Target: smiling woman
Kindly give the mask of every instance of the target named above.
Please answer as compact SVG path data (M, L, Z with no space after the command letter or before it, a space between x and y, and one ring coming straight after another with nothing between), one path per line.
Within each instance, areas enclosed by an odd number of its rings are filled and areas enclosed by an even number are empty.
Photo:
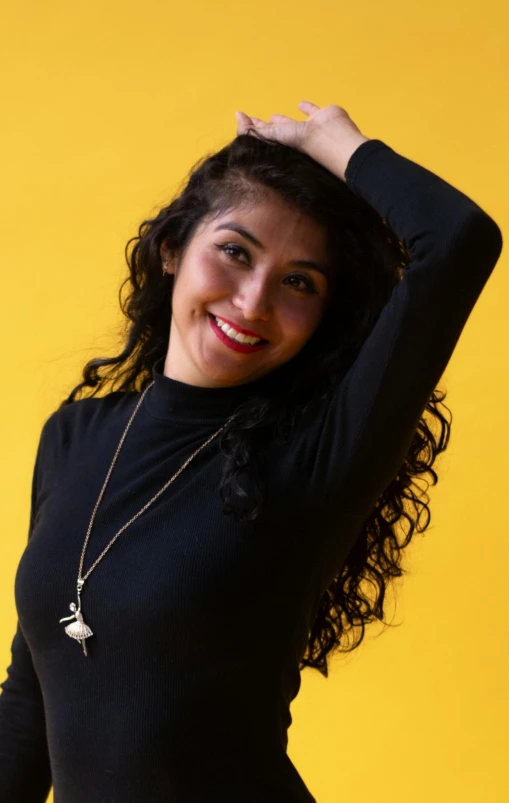
M0 803L43 803L53 782L55 803L119 800L123 803L317 803L287 753L291 703L300 689L300 671L311 666L326 676L333 651L352 651L362 640L366 623L383 618L386 585L402 574L401 559L415 532L427 529L429 508L421 480L437 482L433 461L447 446L450 427L437 385L472 310L501 253L501 232L494 220L462 192L380 141L363 139L338 107L319 110L345 149L339 160L316 145L315 158L296 147L243 133L194 168L182 193L140 226L132 251L126 250L129 292L121 307L129 324L121 354L88 361L81 381L43 425L34 467L29 537L16 574L15 591L19 621L0 704ZM78 605L69 602L70 589L77 588Z
M327 307L330 291L327 275L328 244L325 228L268 190L264 196L247 208L233 208L235 220L229 220L232 209L219 216L205 216L182 257L174 252L167 241L162 243L160 251L165 270L174 275L172 291L172 315L168 350L165 362L165 375L189 384L210 387L228 386L255 380L279 367L298 354L318 327ZM262 344L247 346L231 339L230 326L237 332L245 332L261 340ZM231 324L225 332L213 324L215 316ZM218 242L218 232L228 232L222 242ZM231 241L231 231L237 235L237 241ZM242 240L249 241L251 246L241 245ZM253 355L250 360L239 355Z

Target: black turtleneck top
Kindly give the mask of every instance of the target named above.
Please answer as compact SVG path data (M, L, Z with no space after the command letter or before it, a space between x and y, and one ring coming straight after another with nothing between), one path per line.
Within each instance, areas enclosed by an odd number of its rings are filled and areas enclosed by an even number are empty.
M222 513L218 492L223 457L214 439L150 507L117 538L85 583L81 597L83 618L92 631L85 656L80 642L69 637L58 619L71 615L69 604L75 602L79 560L90 519L118 443L141 394L133 391L80 400L53 412L42 428L34 465L29 536L13 582L18 622L0 701L0 803L44 803L53 784L55 803L311 803L316 800L287 754L290 705L300 689L299 665L320 598L339 571L367 515L402 464L426 404L439 381L470 314L502 251L500 227L474 201L428 170L394 151L380 140L370 140L357 149L346 167L346 185L375 208L408 248L412 260L352 366L329 403L302 420L290 442L273 446L268 463L268 515L262 529ZM162 357L153 366L153 381L126 436L96 515L84 561L85 574L116 533L155 495L182 464L256 388L258 382L222 389L195 387L164 376Z

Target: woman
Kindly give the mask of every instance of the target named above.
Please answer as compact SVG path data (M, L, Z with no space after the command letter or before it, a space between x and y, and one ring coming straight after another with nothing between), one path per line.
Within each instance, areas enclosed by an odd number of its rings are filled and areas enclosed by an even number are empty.
M303 123L277 114L267 123L240 113L236 140L195 166L182 193L141 227L128 259L130 292L121 307L128 321L123 351L116 357L89 361L82 380L43 425L34 468L29 540L16 573L15 594L19 620L0 703L0 803L44 802L53 783L55 802L302 803L315 799L286 753L291 702L299 691L301 668L314 667L327 677L327 654L359 645L367 622L382 618L386 582L402 574L401 555L429 507L416 478L438 478L431 465L447 444L451 425L440 408L445 395L435 390L468 318L502 251L499 226L469 197L380 141L363 135L343 108L302 102ZM401 538L401 519L410 525Z

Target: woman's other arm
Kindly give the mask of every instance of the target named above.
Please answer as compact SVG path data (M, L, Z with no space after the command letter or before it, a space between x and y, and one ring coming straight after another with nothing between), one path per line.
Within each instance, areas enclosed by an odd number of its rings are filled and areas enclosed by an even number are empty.
M16 631L11 644L11 662L7 669L7 676L0 685L2 692L0 696L0 803L43 803L47 800L52 784L51 770L46 737L45 713L41 690L32 660L32 656L18 620ZM28 540L32 534L36 516L37 504L38 475L41 470L43 437L47 429L43 427L38 447L32 481L31 505Z

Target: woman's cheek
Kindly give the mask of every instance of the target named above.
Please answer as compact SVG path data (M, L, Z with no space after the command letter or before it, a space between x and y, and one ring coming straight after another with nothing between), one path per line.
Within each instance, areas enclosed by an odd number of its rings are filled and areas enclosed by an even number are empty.
M282 325L287 333L287 337L297 344L303 345L309 340L319 324L321 316L320 309L314 308L309 303L304 304L293 304L286 307L281 317Z
M201 295L214 298L218 295L229 291L230 283L228 279L228 271L214 259L207 259L200 265L195 277L195 289Z

